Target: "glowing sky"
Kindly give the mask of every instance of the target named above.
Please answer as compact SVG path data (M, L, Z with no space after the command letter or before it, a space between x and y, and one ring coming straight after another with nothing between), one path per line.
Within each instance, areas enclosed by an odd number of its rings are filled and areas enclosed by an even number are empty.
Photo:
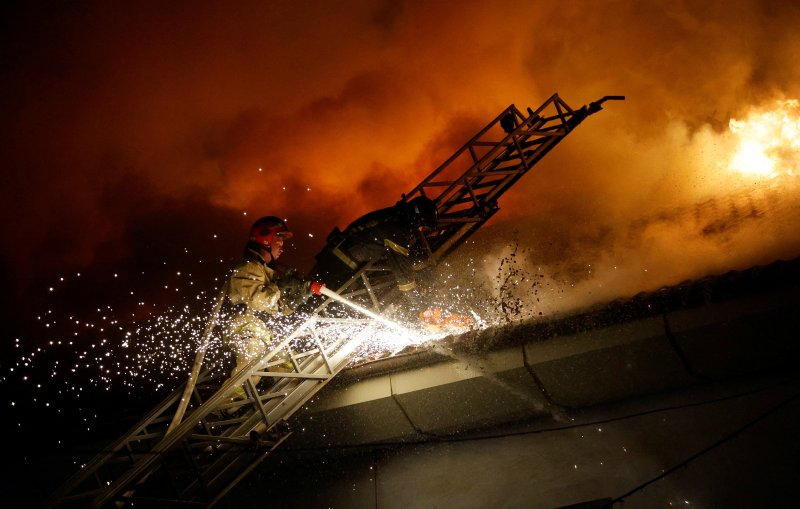
M729 118L772 99L799 97L797 25L800 13L795 2L501 2L344 2L239 2L235 8L214 2L174 2L164 5L95 2L4 8L3 63L3 272L17 291L38 291L56 277L145 256L143 244L188 245L202 255L212 232L241 237L254 216L276 213L288 217L295 229L317 236L298 235L298 251L313 252L333 225L343 226L360 213L394 202L501 108L511 103L534 107L556 90L574 107L608 94L626 94L628 100L591 119L542 167L540 175L527 177L507 200L505 217L557 212L556 222L635 214L643 204L668 201L687 191L684 182L693 169L670 167L683 142L704 125L725 127ZM685 139L675 138L674 125L686 126ZM298 266L308 268L310 255L299 257Z
M51 311L92 314L71 319L86 327L100 327L109 306L135 321L171 301L168 294L202 292L237 259L249 224L260 215L283 215L298 234L284 259L305 271L332 226L344 226L364 212L392 204L508 104L535 107L556 91L574 108L613 93L628 97L589 119L500 201L502 210L482 234L492 241L454 261L471 265L470 274L492 276L517 238L527 272L541 273L547 282L579 289L569 297L577 304L629 294L679 280L799 255L797 148L776 150L785 170L778 177L732 171L726 164L737 148L730 124L800 95L800 43L796 37L800 8L796 2L557 1L346 1L332 2L170 2L166 4L93 2L3 6L2 37L2 236L3 305L10 316L33 319ZM22 334L36 343L52 340L37 329L6 327L5 347Z
M286 217L296 234L282 261L307 271L328 232L371 210L393 204L509 104L535 108L556 91L574 109L606 95L626 95L587 120L500 200L501 211L443 266L446 284L438 296L453 301L476 288L487 309L477 309L481 319L500 313L498 297L517 304L518 318L545 316L693 278L800 256L800 108L789 100L800 99L800 5L797 1L731 0L556 1L342 0L334 1L243 0L235 2L4 2L0 8L1 248L0 400L7 432L35 437L20 449L63 447L77 426L88 436L138 415L136 396L144 399L185 379L215 287L239 257L250 223L262 214ZM105 390L122 385L125 405Z

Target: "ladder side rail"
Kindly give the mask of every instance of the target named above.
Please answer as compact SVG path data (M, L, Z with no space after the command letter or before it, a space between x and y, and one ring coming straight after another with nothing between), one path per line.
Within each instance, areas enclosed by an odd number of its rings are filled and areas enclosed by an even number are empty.
M464 216L466 212L473 212L479 210L481 205L485 200L481 200L490 190L496 187L509 175L525 174L528 170L519 164L499 171L494 171L488 175L485 174L465 179L464 187L469 192L460 196L452 196L448 203L449 209L442 217L446 219L456 217ZM472 203L476 206L465 210L461 206L467 203Z
M436 196L434 200L440 213L448 211L448 197L459 192L463 193L464 178L487 162L493 160L498 150L505 150L508 146L502 142L492 142L492 148L483 155L478 161L474 163L455 180L451 181L450 185Z
M503 177L503 179L495 179L492 181L468 186L471 192L468 195L452 201L452 211L442 219L447 220L460 219L472 217L481 210L482 206L489 201L486 197L489 196L489 191L495 190L500 184L510 176L523 175L526 171L523 169L515 171L506 171L494 177ZM472 206L466 208L463 206L468 204Z
M545 142L540 145L527 157L524 160L528 167L533 167L572 131L565 129L565 130L551 137ZM496 200L527 172L515 175L511 173L504 181L493 190L488 193L487 200Z
M163 437L161 441L152 448L149 455L141 459L127 472L113 482L102 496L96 498L92 507L101 507L110 501L123 489L141 475L150 472L153 464L159 461L161 455L164 454L178 442L190 434L197 423L221 403L224 398L237 386L241 384L252 375L258 366L274 357L299 335L302 330L316 320L313 316L300 326L288 337L263 357L254 359L239 373L223 384L219 391L210 397L206 401L200 408L196 409L169 435ZM315 385L321 384L316 377L313 381L306 380L300 383ZM338 352L331 358L335 360L341 357L342 353ZM337 370L344 366L337 363ZM326 383L330 376L321 382Z
M526 159L525 155L525 151L522 146L523 141L529 137L527 136L522 140L518 137L512 136L514 145L516 149L516 155L517 153L524 170L521 172L525 173L528 172L535 163L531 163ZM498 171L506 171L502 169L497 169L501 167L499 163L495 168L486 171L496 175ZM518 166L519 162L518 164L512 166Z
M446 228L442 228L441 234L433 238L439 239L446 238L454 232L454 228L465 223L473 223L480 220L480 216L467 215L464 213L460 214L454 214L450 217L442 219L440 222Z
M373 310L380 310L380 305L374 291L372 286L370 283L369 279L366 274L366 270L361 275L364 288L372 303Z
M493 208L486 211L485 217L471 219L456 230L450 235L440 244L435 248L432 258L434 263L438 263L448 255L453 250L458 247L458 243L464 241L490 218L494 215L499 208Z
M253 382L251 377L248 377L245 382L246 387L250 394L253 400L253 404L257 411L263 418L265 421L267 418L267 412L264 403L259 396L258 390ZM261 372L257 372L254 374L261 374Z
M359 335L364 332L369 321L363 320L360 325L364 325L355 337L346 337L342 338L335 351L328 352L328 363L319 355L309 359L308 365L305 369L305 373L312 376L304 377L290 377L299 380L299 386L316 387L326 383L345 367L355 349L364 339ZM269 411L271 424L278 421L281 413L277 407L287 407L288 403L283 401ZM296 394L292 395L287 392L287 401L296 401ZM255 425L257 420L251 416L249 424ZM293 392L302 392L295 388Z
M220 439L227 440L238 437L243 437L244 441L248 442L250 432L259 429L267 430L286 412L286 405L285 401L289 395L297 392L299 387L303 392L301 385L305 382L312 382L310 386L319 385L320 380L325 382L334 376L321 355L314 357L315 364L311 366L304 366L305 376L301 378L291 378L289 387L285 386L278 391L281 398L276 398L270 394L259 395L260 398L273 398L264 405L265 412L271 415L266 416L260 413L252 413L241 422L237 424L231 429ZM208 440L209 436L199 436L203 440ZM284 377L281 381L286 382L290 377ZM276 417L275 413L276 409L280 415ZM226 461L223 457L222 462Z
M561 103L561 104L571 111L564 101L560 97L558 93L554 93L553 95L544 102L535 110L530 113L529 117L533 118L542 117L541 113L548 107L552 105Z
M470 197L466 199L465 203L473 202L473 207L477 209L480 205L478 198L477 198L472 186L471 186L469 181L465 179L464 186L469 196Z
M215 300L211 315L207 321L200 339L200 348L196 354L194 362L191 370L189 379L186 384L177 409L166 432L169 433L182 419L189 404L194 388L196 382L199 376L208 342L214 329L217 324L220 312L222 306L229 288L229 281L226 281L222 286Z
M454 248L456 242L463 240L488 219L487 213L493 215L497 207L486 207L489 202L494 201L533 166L545 154L552 148L554 139L560 141L569 131L565 129L555 136L548 132L548 138L538 146L534 153L539 152L538 156L524 158L524 153L519 154L524 163L513 170L502 170L510 176L497 183L494 189L482 195L483 203L464 215L469 216L471 211L474 220L472 226L466 226L451 232L452 239L443 239L441 234L437 235L437 245L435 259L437 261ZM514 138L517 132L525 132L527 122L536 125L537 132L543 128L542 123L555 120L566 123L565 116L555 116L544 119L535 113L529 118L504 140L504 142L514 139L518 142L518 138ZM477 162L462 178L464 182L463 188L468 188L468 173L472 172L482 176L485 172ZM451 202L446 202L442 207L446 214L448 209L453 207ZM549 103L554 101L555 96L536 111L542 112ZM459 200L454 196L449 197L451 201ZM527 138L530 134L526 134L523 138ZM523 165L524 170L518 168ZM560 125L555 129L561 129ZM454 184L451 188L456 188ZM461 190L459 194L465 192ZM477 213L478 217L474 217Z
M91 476L99 475L99 470L111 461L119 457L120 453L127 456L122 450L126 448L129 443L137 441L147 427L164 414L178 401L181 393L181 387L174 391L155 407L138 422L130 428L128 432L91 459L87 464L64 482L48 499L45 504L48 507L56 507L61 499L66 499L71 492L78 489ZM106 479L96 479L97 485ZM128 462L128 458L123 458Z
M530 123L537 123L541 124L543 120L532 116L524 121L512 132L499 141L487 142L480 142L492 147L481 159L468 168L460 178L454 181L442 192L436 198L438 208L442 216L446 215L453 207L454 203L463 198L467 194L468 179L472 177L478 178L477 183L482 180L481 176L489 174L502 163L507 161L519 146L520 139L524 141L533 135L533 131L525 126ZM524 158L524 154L520 149L519 154L520 159Z
M490 175L482 175L483 178L490 177L499 177L505 175L510 175L528 172L528 168L521 168L517 165L512 167L508 166L501 169L492 170ZM483 181L478 184L473 184L473 189L484 189L488 187L492 187L497 181L487 182L483 182Z
M424 194L424 188L433 185L441 185L439 184L434 184L433 178L440 173L448 166L454 162L458 155L463 152L464 147L468 147L472 155L475 162L470 169L474 168L482 160L486 160L486 153L479 159L475 157L474 147L482 145L492 146L496 146L499 142L485 142L480 139L483 135L498 124L502 118L511 113L516 118L523 119L515 131L519 131L526 123L533 122L541 120L540 113L552 104L558 99L558 94L554 94L526 119L513 104L508 107L504 110L480 132L465 144L466 145L447 160L438 168L407 194L407 196L412 197L417 193ZM452 185L461 179L458 179L450 183Z
M508 114L520 115L514 104L502 111L502 112L480 132L463 146L457 153L452 156L411 191L405 196L412 197L418 194L427 196L424 188L435 187L451 186L458 183L461 177L442 181L433 178L457 161L457 157L462 154L465 148L469 149L469 153L472 161L465 172L460 175L462 176L471 168L487 157L487 153L483 153L479 156L477 151L475 151L475 147L496 147L500 142L496 140L490 140L484 141L483 137L487 135L492 128L496 127L500 120Z
M384 290L391 289L395 283L395 278L388 267L380 271L382 272L371 277L367 276L370 288L374 294ZM343 297L349 300L358 301L360 297L369 296L369 291L363 283L355 289L339 294ZM379 260L375 263L382 261L386 261L384 260Z
M301 379L318 379L327 378L330 374L308 373L283 372L267 371L256 371L251 374L265 378Z
M318 354L320 352L320 348L316 345L318 344L313 340L313 334L312 337L313 347L310 348L304 351L298 351L294 354L297 361L301 364L307 357Z
M582 122L582 118L570 125L567 124L571 121L565 116L574 114L574 110L568 109L569 113L562 116L551 117L547 120L557 119L566 123L562 126L553 126L549 135L525 160L530 169L540 160L578 125ZM452 238L448 239L436 249L434 256L437 261L443 259L457 247L456 242L463 242L493 215L500 208L492 207L486 212L484 217L477 221L468 223L454 233ZM528 171L522 172L509 172L509 176L493 189L485 198L486 202L495 201L520 178Z
M468 178L491 173L511 154L519 154L520 160L524 160L524 151L520 149L520 144L544 129L548 129L545 124L554 121L559 121L558 125L554 126L556 130L562 127L566 130L566 122L561 115L545 118L532 116L521 123L515 130L497 142L491 142L494 146L480 160L476 162L458 179L452 183L450 187L439 195L438 201L440 212L446 213L450 207L452 199L460 199L465 192L463 188ZM444 201L440 198L446 195L452 193L451 197ZM552 136L547 131L543 136ZM498 154L498 150L503 150L504 154ZM531 128L525 127L531 123Z
M282 437L268 450L264 451L260 457L254 459L249 466L233 479L217 493L217 495L212 498L207 507L211 507L214 505L227 495L230 491L234 487L262 462L268 455L271 452L278 448L288 437L288 435Z
M226 381L215 394L209 397L203 405L195 410L175 428L174 432L166 435L150 450L150 454L140 459L125 473L111 483L105 493L94 500L91 507L100 508L112 500L124 487L129 485L138 477L150 471L151 466L160 460L160 456L165 453L179 441L191 433L196 424L212 411L238 386L244 382L261 362L271 360L307 323L303 323L290 337L283 341L263 358L255 358L251 361L235 376Z
M468 147L469 153L471 157L473 162L476 162L478 159L478 157L474 149L474 145L469 144Z
M495 201L523 176L526 172L510 173L491 190L484 197L486 201ZM555 146L563 137L561 138L553 138L550 142L541 146L539 151L531 158L531 166L535 164Z
M237 430L237 436L246 436L251 431L262 433L267 430L276 422L287 419L300 408L346 365L352 352L352 348L346 347L344 351L340 350L331 360L336 364L333 372L326 361L320 354L315 360L317 364L313 368L314 373L318 374L319 380L314 380L310 377L306 377L299 385L292 390L287 392L286 396L269 410L269 419L266 421L256 414L251 415ZM238 449L229 449L205 472L206 480L213 489L216 482L224 482L222 476L224 472L232 468L232 460L236 460L239 454ZM349 344L359 343L361 339L349 340ZM247 439L238 441L238 443L248 443ZM326 372L327 376L319 376ZM250 468L255 466L250 464Z
M81 503L80 506L77 506L71 503L83 502L92 498L96 496L103 491L104 488L96 488L96 489L88 491L73 494L69 494L62 497L59 501L64 507L85 507L85 503Z
M352 298L367 291L364 287L361 279L363 274L365 274L372 269L376 262L371 260L359 269L345 282L336 289L336 293L346 298ZM311 311L310 315L315 316L324 316L327 307L335 307L336 302L332 299L325 299L318 307Z
M510 172L507 178L505 179L489 193L482 195L484 206L479 218L468 218L463 220L466 224L462 227L451 234L451 237L447 239L437 247L434 253L434 258L437 263L453 251L457 246L456 242L464 242L500 209L495 206L488 206L489 203L494 202L520 178L528 171L521 172ZM535 158L536 160L529 165L532 166L547 153L562 138L558 138L556 142L548 144L546 148Z
M287 433L274 440L231 439L226 441L236 446L231 448L226 454L214 463L219 467L212 472L204 472L205 478L201 480L199 478L185 486L180 493L180 501L187 503L198 500L198 496L202 494L207 507L211 507L233 488L240 481L266 458L269 453L273 451L285 441L291 433ZM252 459L248 456L252 454Z
M330 356L329 361L334 369L331 375L319 380L307 378L301 381L298 387L293 391L278 405L269 412L270 424L277 422L282 419L286 419L299 409L311 397L345 367L350 360L351 355L357 347L364 339L357 336L350 340ZM312 373L317 374L322 369L326 369L325 363L320 361L314 368Z
M162 487L165 492L160 498L165 501L174 499L174 497L178 492L182 480L189 474L193 479L197 479L197 473L196 464L193 458L185 444L179 446L165 454L159 468L160 480L167 485ZM138 490L126 493L123 498L128 501L136 500L137 495L144 500L139 492L141 489L141 485ZM173 496L171 499L166 498L171 493Z
M317 346L319 353L323 360L327 368L330 373L334 373L334 369L331 365L330 360L328 354L325 349L319 336L316 331L312 331L313 340Z
M203 405L204 401L198 390L196 385L194 392L195 408ZM200 424L206 431L210 433L209 425L205 418L200 421Z
M490 122L482 129L470 140L466 143L430 174L419 184L406 195L411 196L422 190L426 183L433 181L436 176L450 166L450 164L460 157L473 143L479 139L494 126L498 124L501 119L510 111L517 110L513 104L503 110L495 119Z
M194 479L198 482L205 499L209 499L212 495L211 488L202 476L202 468L197 462L194 454L186 443L183 444L184 453L191 465L193 475Z

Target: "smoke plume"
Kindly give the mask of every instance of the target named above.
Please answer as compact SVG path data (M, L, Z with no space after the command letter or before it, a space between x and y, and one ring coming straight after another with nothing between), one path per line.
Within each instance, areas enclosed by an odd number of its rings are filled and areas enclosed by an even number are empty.
M610 93L628 97L589 119L500 201L502 211L488 228L495 245L486 250L486 272L494 271L514 231L531 269L600 297L629 293L689 277L798 254L796 176L768 180L728 175L716 165L725 156L728 120L800 95L799 10L797 3L748 0L705 2L453 2L355 0L340 2L238 2L234 5L213 2L20 4L4 7L2 84L3 130L3 270L17 296L39 291L57 278L99 267L132 264L154 243L161 244L156 262L171 261L188 243L198 258L219 256L212 235L224 233L233 246L256 216L283 215L298 233L291 255L299 268L308 269L327 232L367 212L394 203L508 103L534 107L556 91L574 108Z

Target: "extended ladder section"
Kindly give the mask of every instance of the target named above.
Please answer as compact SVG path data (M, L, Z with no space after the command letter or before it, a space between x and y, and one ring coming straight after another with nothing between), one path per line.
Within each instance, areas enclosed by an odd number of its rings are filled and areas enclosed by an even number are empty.
M275 449L291 434L285 422L353 359L365 337L376 334L395 334L372 320L354 316L351 310L333 299L327 299L296 321L296 326L285 334L285 339L231 377L224 361L205 359L203 348L197 355L190 379L132 427L129 432L94 458L52 495L47 504L48 508L211 507ZM435 200L439 213L439 227L420 234L417 258L430 267L462 243L498 210L497 199L587 116L601 109L602 101L623 98L610 95L577 110L570 109L556 94L536 110L525 116L512 104L406 196L406 200L421 195ZM380 312L396 285L391 270L385 259L361 267L337 292L340 296ZM225 291L218 297L203 335L203 345L220 326L220 311ZM247 400L231 400L235 388L244 386Z
M420 233L421 257L425 265L434 265L457 247L498 211L498 199L578 125L588 116L600 110L602 103L608 100L623 100L624 96L606 96L576 110L570 107L555 93L536 110L528 108L525 116L513 104L505 109L491 122L411 191L405 197L409 200L417 196L425 196L435 200L439 216L439 228Z

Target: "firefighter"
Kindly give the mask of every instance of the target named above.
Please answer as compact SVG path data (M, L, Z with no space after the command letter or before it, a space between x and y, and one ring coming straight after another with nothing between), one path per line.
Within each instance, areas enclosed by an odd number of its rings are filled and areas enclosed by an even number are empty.
M293 313L292 303L307 297L311 292L319 294L323 284L305 281L293 272L280 278L276 262L283 252L284 242L292 237L292 233L280 218L273 216L259 218L252 226L244 254L230 277L227 297L232 307L232 318L223 331L223 341L235 354L236 363L231 376L235 376L249 362L271 350L280 341L275 339L269 325L278 317ZM284 364L272 367L272 371L289 372L293 368L287 358L283 357ZM242 385L234 390L234 399L246 399L246 393ZM252 376L251 381L257 385L261 377Z
M345 283L358 270L368 262L376 261L386 256L397 282L398 289L405 293L411 293L415 288L415 283L412 273L410 255L416 239L416 232L421 229L436 227L438 220L438 212L434 202L423 195L408 201L404 198L393 206L368 213L352 223L342 232L336 227L327 238L327 245L316 257L316 263L312 273L333 288Z

